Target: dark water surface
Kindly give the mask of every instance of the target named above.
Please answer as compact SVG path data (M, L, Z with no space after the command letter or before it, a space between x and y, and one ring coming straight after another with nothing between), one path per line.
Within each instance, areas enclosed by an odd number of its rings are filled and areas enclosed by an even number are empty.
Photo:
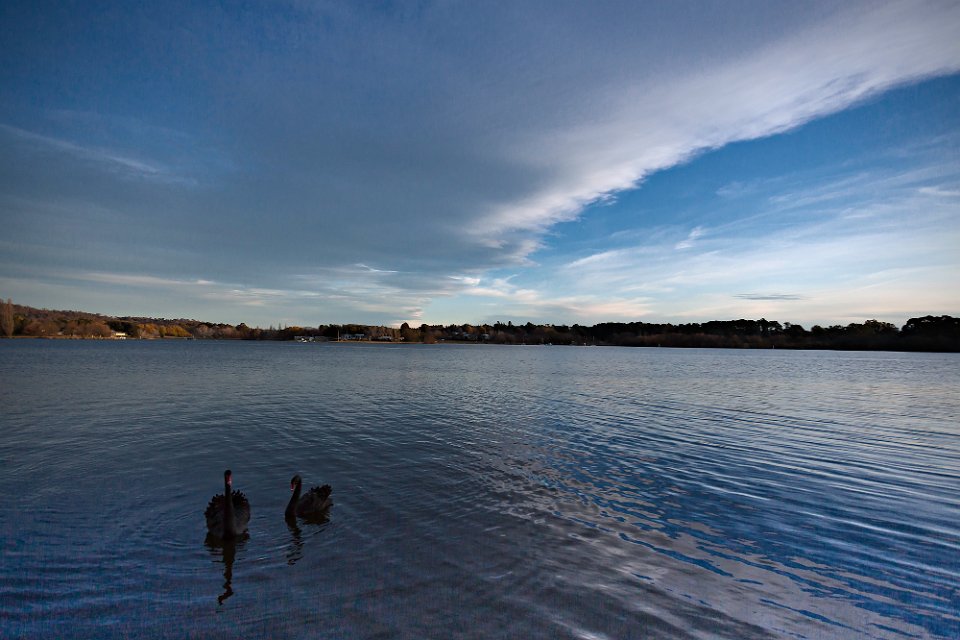
M960 355L939 354L204 342L85 342L0 340L0 636L7 638L219 637L328 638L960 638ZM203 511L228 466L252 503L249 538L230 546L206 544ZM295 471L309 484L331 483L336 503L328 521L288 527L282 515Z

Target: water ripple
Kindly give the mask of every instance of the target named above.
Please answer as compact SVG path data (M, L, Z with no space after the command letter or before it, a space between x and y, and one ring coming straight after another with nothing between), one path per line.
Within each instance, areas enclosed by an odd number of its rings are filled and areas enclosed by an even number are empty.
M194 343L37 343L4 344L0 359L0 421L0 530L4 563L0 573L0 635L16 637L180 637L186 624L197 636L348 637L764 637L949 638L960 636L960 501L959 360L955 355L728 351ZM207 540L202 512L228 466L252 503L249 537L229 546ZM294 472L311 484L332 483L336 505L326 519L289 525L282 516Z

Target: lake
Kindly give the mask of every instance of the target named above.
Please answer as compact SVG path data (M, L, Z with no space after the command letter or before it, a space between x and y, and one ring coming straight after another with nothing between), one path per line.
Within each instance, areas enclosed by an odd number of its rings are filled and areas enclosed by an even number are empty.
M671 638L960 638L960 355L842 352L237 342L0 340L0 638ZM226 545L207 541L203 511L212 495L221 491L226 467L252 503L248 538ZM288 525L282 516L294 472L309 486L330 483L335 504L326 520Z

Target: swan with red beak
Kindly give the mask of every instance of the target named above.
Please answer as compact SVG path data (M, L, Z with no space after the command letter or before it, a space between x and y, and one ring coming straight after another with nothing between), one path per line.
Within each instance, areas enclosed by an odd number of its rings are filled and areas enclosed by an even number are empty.
M208 531L212 535L223 540L233 539L246 532L250 517L250 506L246 497L242 492L232 489L232 473L229 469L224 472L224 493L215 495L210 501L205 511L205 515Z
M305 494L301 496L302 482L300 475L296 475L291 478L290 487L292 494L285 511L285 518L294 519L298 516L303 517L318 516L323 514L334 504L330 496L332 492L330 485L316 486L308 490Z

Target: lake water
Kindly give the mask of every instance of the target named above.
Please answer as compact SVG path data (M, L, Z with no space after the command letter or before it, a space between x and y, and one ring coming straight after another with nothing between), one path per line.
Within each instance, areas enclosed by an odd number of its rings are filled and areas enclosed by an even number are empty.
M0 638L236 638L960 638L960 354L923 354L595 348L196 342L93 342L0 340ZM252 504L249 538L228 546L207 543L203 511L227 467ZM282 515L294 472L309 485L331 483L336 503L325 522L288 526Z

